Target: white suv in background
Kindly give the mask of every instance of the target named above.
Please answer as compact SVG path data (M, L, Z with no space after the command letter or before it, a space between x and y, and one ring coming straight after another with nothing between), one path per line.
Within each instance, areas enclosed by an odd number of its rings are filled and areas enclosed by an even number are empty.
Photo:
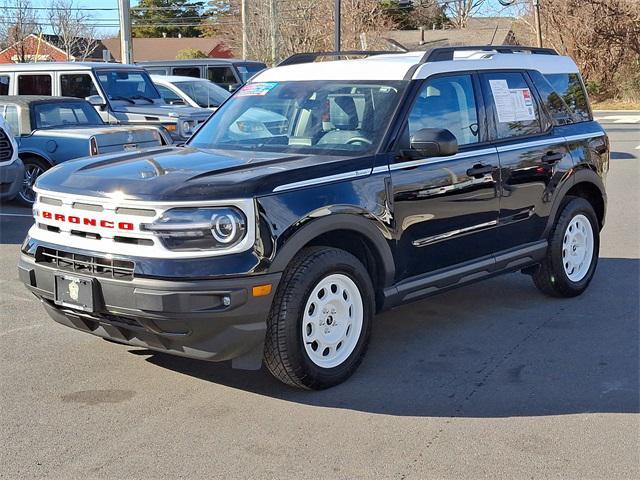
M19 193L24 173L24 167L22 162L18 157L18 149L12 132L5 122L4 118L0 113L0 202L4 202L12 200Z

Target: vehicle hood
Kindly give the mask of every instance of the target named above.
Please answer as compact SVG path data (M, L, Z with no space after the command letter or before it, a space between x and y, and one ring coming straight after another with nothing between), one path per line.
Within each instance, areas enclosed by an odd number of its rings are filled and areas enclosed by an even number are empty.
M136 114L149 116L181 118L189 118L206 119L211 113L208 109L186 106L175 107L175 105L161 104L141 104L133 105L117 104L113 106L114 111L124 113Z
M98 156L65 162L51 169L38 179L37 187L44 190L79 195L113 198L114 194L122 199L152 201L192 201L234 198L247 198L271 193L280 186L323 176L334 175L372 165L373 158L356 160L352 158L333 156L311 156L245 151L205 150L188 147L161 147L137 152Z

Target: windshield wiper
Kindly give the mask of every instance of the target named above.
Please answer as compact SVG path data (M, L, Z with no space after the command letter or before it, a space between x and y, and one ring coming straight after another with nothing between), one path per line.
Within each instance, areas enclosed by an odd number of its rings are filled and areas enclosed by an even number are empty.
M146 96L140 95L136 95L129 98L132 99L142 99L147 101L150 103L154 103L153 99L150 98Z
M132 99L122 96L114 96L109 98L112 100L123 100L135 105L135 101L132 100Z

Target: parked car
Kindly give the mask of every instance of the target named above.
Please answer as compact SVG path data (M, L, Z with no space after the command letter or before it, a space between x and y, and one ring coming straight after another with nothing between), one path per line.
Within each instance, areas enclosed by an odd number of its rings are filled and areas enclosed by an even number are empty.
M35 223L22 247L18 275L57 323L118 342L209 361L232 360L232 367L259 368L263 360L273 376L292 386L317 390L341 383L357 369L367 349L375 313L498 274L522 270L544 294L573 298L586 290L595 273L606 208L605 180L610 161L608 136L594 118L576 63L548 48L488 46L436 48L426 52L372 56L363 59L306 63L315 55L293 56L282 66L262 71L224 103L182 148L74 162L56 168L38 179ZM233 126L257 108L289 120L277 135L259 128L239 139ZM484 58L455 59L455 51L485 51ZM82 197L82 209L70 206Z
M22 64L0 64L0 95L36 95L76 97L88 100L96 109L105 122L110 124L143 125L152 125L164 128L175 142L184 142L208 117L210 112L204 109L187 107L177 110L163 101L146 71L140 67L134 65L94 62L38 62Z
M33 185L39 176L53 166L65 161L81 157L135 150L168 144L169 138L164 138L158 128L149 126L118 126L105 124L90 103L84 100L69 97L25 96L2 96L0 100L0 112L16 138L17 151L24 164L24 181L17 197L23 204L31 205L35 199Z
M12 133L11 128L7 126L2 116L0 116L0 202L4 203L13 199L17 196L24 176L24 167L18 155L18 149Z
M255 74L266 68L263 62L234 59L207 58L203 59L177 60L136 62L151 74L156 75L167 75L184 76L207 79L228 91L233 91L243 85Z
M173 76L151 75L151 78L164 101L170 105L188 105L194 107L208 108L215 111L230 95L228 91L209 81L209 80L190 77L178 76Z

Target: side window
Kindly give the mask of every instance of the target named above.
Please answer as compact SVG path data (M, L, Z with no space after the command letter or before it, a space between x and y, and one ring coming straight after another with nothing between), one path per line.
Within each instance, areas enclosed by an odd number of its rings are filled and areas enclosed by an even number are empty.
M196 78L200 78L201 74L199 67L174 67L173 70L173 75L182 76L186 76Z
M208 79L213 82L225 88L234 87L238 86L238 82L235 76L231 67L227 66L222 66L218 67L208 67Z
M60 75L61 96L64 96L80 98L85 98L94 95L98 95L98 92L93 81L91 76L87 74L79 74L76 73L72 74L64 74Z
M11 132L14 136L20 135L20 131L18 111L17 106L13 105L5 105L3 110L3 114L5 121L6 125L10 128Z
M164 86L156 84L156 87L165 103L173 105L184 105L184 100L174 92L170 89Z
M419 130L426 128L445 128L452 132L460 146L479 142L479 125L472 79L470 75L456 75L431 79L424 85L417 98L409 115L408 126L408 136L407 140Z
M489 73L481 75L486 100L494 112L494 122L497 132L497 137L501 139L534 134L542 132L539 109L534 96L529 87L522 73Z
M6 75L0 75L0 95L9 95L10 79L10 77Z
M571 74L554 74L544 75L554 89L562 98L580 122L591 120L591 116L586 93L582 83L578 74L575 73Z
M20 74L18 77L18 95L37 95L52 96L52 77L48 74Z

